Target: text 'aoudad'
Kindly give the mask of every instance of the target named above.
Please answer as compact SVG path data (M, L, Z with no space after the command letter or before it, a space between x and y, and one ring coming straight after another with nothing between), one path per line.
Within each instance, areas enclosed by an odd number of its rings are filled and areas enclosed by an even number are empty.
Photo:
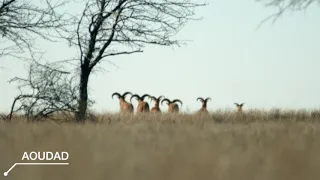
M31 151L33 152L24 152L22 158L22 160L45 160L49 161L54 160L68 160L69 156L68 152L37 152Z

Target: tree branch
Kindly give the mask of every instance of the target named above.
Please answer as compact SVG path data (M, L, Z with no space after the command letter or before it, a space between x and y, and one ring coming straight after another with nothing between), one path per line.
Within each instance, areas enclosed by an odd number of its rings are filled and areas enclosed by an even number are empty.
M258 29L266 22L272 19L272 24L274 24L278 19L280 17L287 11L289 10L294 11L300 11L304 10L305 11L312 3L316 3L316 2L320 3L320 1L316 0L255 0L258 2L266 2L263 4L267 7L276 7L278 8L278 12L272 14L261 21L258 25L256 29Z

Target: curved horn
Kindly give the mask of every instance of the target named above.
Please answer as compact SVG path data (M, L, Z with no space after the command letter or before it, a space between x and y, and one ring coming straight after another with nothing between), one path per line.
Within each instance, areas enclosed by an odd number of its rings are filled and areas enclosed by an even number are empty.
M172 103L179 102L181 103L181 107L183 105L182 101L178 99L176 99L172 101Z
M199 98L198 96L197 101L200 100L202 103L204 100L204 99L200 97Z
M145 94L143 95L142 95L140 99L143 101L145 98L146 97L150 97L150 95L149 94Z
M233 103L237 106L239 106L239 104L237 103Z
M165 97L161 95L161 97L160 95L157 99L155 96L149 96L150 99L151 97L151 101L154 100L152 101L156 101L160 102L162 97L163 98Z
M209 99L211 102L211 98L209 97L205 99L206 103Z
M151 99L150 102L155 101L157 98L154 96L149 96L149 99Z
M168 102L169 105L171 102L169 99L166 98L161 101L161 106L163 103L164 102Z
M240 106L242 106L246 103L241 103Z
M125 92L122 96L124 100L126 96L126 95L131 94L132 96L132 93L128 91L129 92Z
M122 96L118 93L116 92L112 94L112 100L115 95L119 98Z
M132 98L135 97L136 97L137 100L141 99L140 98L140 96L136 94L135 94L131 96L130 101L131 102L132 102Z
M163 98L165 97L161 95L156 99L160 102L161 98Z

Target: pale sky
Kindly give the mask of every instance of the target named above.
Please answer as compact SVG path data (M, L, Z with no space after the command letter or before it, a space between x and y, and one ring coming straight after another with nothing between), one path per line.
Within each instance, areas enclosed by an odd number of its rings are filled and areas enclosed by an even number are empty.
M250 0L243 1L235 0L210 0L208 6L199 8L197 15L205 18L200 21L192 21L175 37L179 39L193 40L185 46L177 48L154 46L148 46L142 54L128 55L107 59L118 65L119 69L107 63L101 63L99 68L103 67L106 71L99 71L90 77L90 95L96 102L93 108L98 112L119 111L119 103L117 99L112 100L110 95L114 92L120 92L129 91L140 94L148 93L156 96L163 95L171 99L178 98L183 101L182 111L194 111L199 109L201 104L195 100L199 96L213 98L208 104L208 110L231 108L235 109L234 102L245 102L244 109L259 108L269 109L274 108L320 108L320 70L320 50L320 27L319 23L320 11L316 5L311 6L306 12L287 13L274 24L269 21L256 31L256 29L261 20L278 10L274 8L266 8L260 3ZM3 58L0 65L9 69L0 70L0 112L8 112L14 97L18 93L14 84L8 84L7 81L14 76L26 76L25 66L19 61L9 58ZM70 57L74 55L74 51L68 47L66 41L55 44L42 42L38 45L47 51L46 58L52 60ZM164 103L161 107L165 112L167 107ZM136 108L137 103L134 99L133 103Z

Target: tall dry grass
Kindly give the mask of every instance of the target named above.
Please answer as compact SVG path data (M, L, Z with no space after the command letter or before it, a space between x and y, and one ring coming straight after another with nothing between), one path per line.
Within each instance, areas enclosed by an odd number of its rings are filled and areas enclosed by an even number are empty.
M24 151L68 151L70 166L16 166L6 179L41 180L62 180L66 179L71 180L107 179L112 180L192 180L207 180L318 180L320 176L320 138L319 123L320 117L318 111L283 111L279 110L267 111L255 110L240 114L224 111L217 111L207 116L201 116L185 114L173 115L137 115L103 114L97 115L97 122L78 125L71 123L58 123L51 121L28 123L16 117L11 123L3 122L0 126L0 169L6 171L14 162L21 162L21 158Z

